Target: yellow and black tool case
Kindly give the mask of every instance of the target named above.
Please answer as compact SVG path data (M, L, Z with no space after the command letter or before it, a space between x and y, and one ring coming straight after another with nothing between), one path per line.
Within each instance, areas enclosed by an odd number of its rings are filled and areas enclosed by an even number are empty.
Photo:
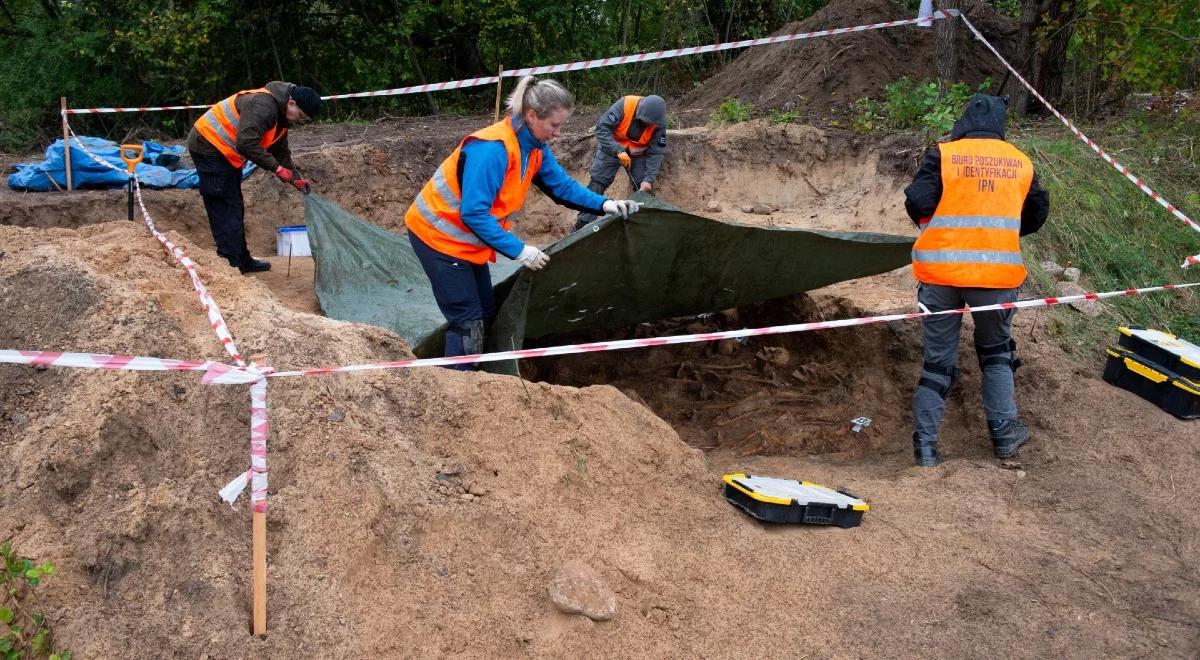
M1191 419L1200 418L1200 382L1189 379L1164 366L1146 358L1123 346L1107 348L1107 359L1103 375L1104 380L1116 386L1134 393L1158 406L1165 411L1181 419Z
M1116 328L1120 334L1118 340L1119 346L1128 349L1142 358L1159 365L1181 377L1194 382L1200 382L1200 347L1169 333L1137 326L1122 327Z
M871 508L865 501L849 493L832 489L809 482L735 473L724 475L724 493L727 500L753 517L766 522L834 525L846 528L860 525L863 514Z

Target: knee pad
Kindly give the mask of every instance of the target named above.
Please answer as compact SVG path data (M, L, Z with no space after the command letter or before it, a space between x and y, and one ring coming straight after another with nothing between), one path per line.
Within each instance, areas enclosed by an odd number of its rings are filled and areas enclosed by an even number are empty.
M1022 364L1020 359L1016 357L1016 342L1011 339L997 344L987 345L976 344L975 347L981 371L994 364L1002 364L1008 366L1014 373Z
M928 362L924 362L922 367L923 373L918 383L918 388L923 387L932 391L944 400L956 381L959 371L956 367L947 367ZM943 376L949 379L949 384L944 384L933 378L926 376L925 373L935 374Z
M467 333L463 334L463 346L465 354L470 355L484 352L485 326L483 319L479 319L466 322L467 329Z

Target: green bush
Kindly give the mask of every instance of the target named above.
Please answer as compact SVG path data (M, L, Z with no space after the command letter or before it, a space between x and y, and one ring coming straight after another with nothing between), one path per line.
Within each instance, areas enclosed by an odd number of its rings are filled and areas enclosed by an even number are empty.
M718 125L738 123L747 121L751 118L753 110L753 105L728 96L713 113L710 117L711 123Z
M938 135L948 132L965 107L967 101L975 91L985 92L990 88L991 80L985 80L976 91L964 82L958 82L943 90L937 81L929 80L918 83L906 77L902 78L885 86L883 99L860 98L855 104L858 114L853 123L855 130L866 133L884 129L893 130L926 129Z
M0 656L5 660L45 659L54 660L71 660L71 651L54 650L50 625L40 607L40 603L35 590L43 579L55 575L55 565L49 561L37 564L32 560L20 557L14 553L9 542L5 542L0 548L0 577L3 589L3 598L0 602Z
M785 110L773 109L768 112L767 119L774 124L786 124L794 122L801 117L801 112L796 110Z

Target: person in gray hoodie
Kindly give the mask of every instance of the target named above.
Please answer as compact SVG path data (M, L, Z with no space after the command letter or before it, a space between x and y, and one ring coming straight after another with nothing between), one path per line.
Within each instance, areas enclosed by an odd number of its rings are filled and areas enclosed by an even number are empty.
M912 183L905 190L905 209L921 232L913 248L913 275L919 281L918 303L931 312L1013 303L1027 274L1018 240L1041 229L1049 214L1049 195L1040 185L1030 157L1004 140L1008 98L976 94L969 100L962 116L953 126L949 140L929 148ZM981 372L983 409L996 458L1013 458L1030 437L1027 426L1018 418L1013 375L1020 364L1011 331L1015 307L992 311L973 312L975 349ZM962 314L926 316L923 320L924 360L913 403L914 455L917 465L931 468L942 462L937 448L939 428L945 411L945 399L958 378L957 362Z
M600 118L595 127L597 150L590 172L589 189L603 195L615 179L618 169L625 168L630 172L636 190L650 192L660 169L667 145L666 137L667 121L665 101L658 95L642 97L629 95L617 100ZM574 229L578 230L599 217L589 212L579 212Z
M287 132L290 127L305 123L320 113L322 99L312 88L275 80L262 88L238 92L214 105L196 123L188 135L187 146L199 175L199 191L203 199L218 254L244 274L269 270L272 264L252 258L246 245L244 226L244 203L241 191L242 168L247 160L305 193L310 189L309 182L296 174L288 143Z

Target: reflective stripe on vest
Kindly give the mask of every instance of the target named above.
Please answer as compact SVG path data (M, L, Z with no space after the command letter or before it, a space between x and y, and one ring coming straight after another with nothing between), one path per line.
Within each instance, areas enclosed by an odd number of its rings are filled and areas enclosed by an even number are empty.
M634 140L628 136L628 132L636 113L637 105L643 97L630 95L624 97L623 114L623 119L614 131L613 136L614 140L634 154L639 154L645 151L654 135L657 125L647 124L639 139Z
M425 243L438 252L476 264L481 264L495 260L495 252L468 228L461 218L461 186L458 180L458 167L463 147L471 140L501 141L504 145L508 158L503 182L489 212L499 220L501 228L508 232L513 217L522 206L532 181L542 163L542 149L535 149L530 153L528 163L522 173L520 147L510 119L506 118L465 138L438 168L422 189L405 214L405 223L408 229Z
M1026 274L1019 242L1021 212L1033 178L1033 168L1030 159L1017 148L1001 140L968 138L940 144L942 195L930 221L924 225L912 251L914 276L923 283L961 287L986 288L1016 288L1024 281Z
M248 94L271 94L265 87L257 89L241 91L219 102L210 108L196 123L197 132L223 155L232 166L239 168L245 164L246 158L237 151L237 138L240 116L236 103L238 97ZM266 150L281 139L287 132L287 128L280 128L276 125L264 133L260 145Z

